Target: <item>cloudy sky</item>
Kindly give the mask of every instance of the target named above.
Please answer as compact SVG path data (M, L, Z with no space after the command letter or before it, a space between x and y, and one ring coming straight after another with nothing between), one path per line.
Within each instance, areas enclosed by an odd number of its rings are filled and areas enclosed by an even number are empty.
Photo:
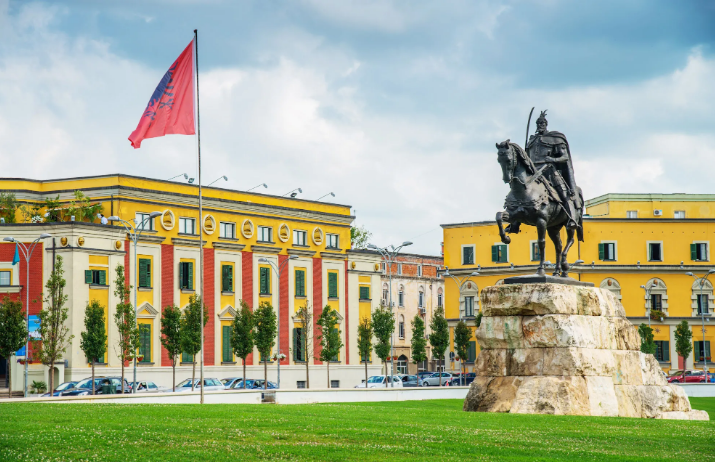
M588 199L607 192L715 193L715 47L715 2L664 2L652 0L582 2L538 1L294 0L221 1L155 0L33 2L0 0L0 176L42 179L113 173L123 173L165 179L184 172L196 175L195 139L185 135L148 140L136 151L127 140L160 78L199 29L202 150L206 182L227 174L226 188L246 189L266 181L269 193L279 195L301 186L307 200L335 191L335 202L352 205L359 224L372 231L376 245L414 240L411 251L437 255L441 238L440 224L492 219L507 192L496 159L495 143L509 138L522 145L530 107L549 110L549 128L564 132L569 137L578 181Z

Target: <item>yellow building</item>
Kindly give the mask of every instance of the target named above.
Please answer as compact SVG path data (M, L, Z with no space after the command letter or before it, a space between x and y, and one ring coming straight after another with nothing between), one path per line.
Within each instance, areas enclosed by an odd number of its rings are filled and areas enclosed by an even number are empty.
M569 261L584 260L582 264L571 269L571 276L612 291L622 301L629 319L635 324L648 323L647 314L652 307L651 323L658 349L656 356L665 370L672 368L702 368L704 360L710 365L710 342L715 338L715 327L710 320L715 306L712 282L705 280L701 291L699 278L715 267L710 260L710 243L715 240L715 195L667 194L607 194L587 201L584 222L584 242L575 244L569 254ZM477 314L480 288L500 283L505 277L534 273L538 263L538 249L535 227L522 226L522 233L513 236L510 245L501 244L495 221L443 225L445 265L453 275L464 277L476 270L480 275L471 277L460 292L455 282L447 277L445 281L446 312L452 330L461 317ZM674 330L682 320L687 320L693 330L694 352L684 361L675 352ZM547 237L546 260L554 262L555 258L553 245ZM458 363L450 361L446 368L459 369ZM703 344L702 313L705 320L705 339ZM472 302L475 308L470 312Z
M379 304L380 280L379 255L350 251L351 206L209 187L203 189L203 218L198 213L198 189L195 185L123 175L102 176L41 181L22 179L0 179L0 192L13 194L23 207L14 214L16 225L8 215L0 227L0 239L10 236L27 243L42 233L52 234L31 265L30 296L37 298L52 269L53 256L63 256L68 289L71 333L76 335L64 356L68 366L55 371L61 381L86 378L89 365L78 345L87 301L97 298L106 308L109 350L97 374L117 374L120 364L114 348L118 336L113 319L117 298L114 293L115 269L120 264L129 268L129 281L137 287L138 322L146 326L142 336L141 378L170 386L170 360L160 341L161 309L172 304L185 308L192 294L198 294L203 272L203 297L210 311L205 331L205 376L220 378L241 375L241 361L234 358L230 347L231 323L242 299L253 309L266 300L279 312L281 352L288 356L282 363L282 387L300 387L305 378L305 361L318 365L319 361L305 357L300 340L305 330L293 317L298 308L308 303L316 318L327 304L339 312L339 326L344 346L335 361L334 386L354 387L364 375L357 348L357 328L360 316L370 316L373 308ZM0 297L3 292L24 298L24 266L17 273L11 264L15 244L5 243L0 251ZM104 224L98 214L118 217L144 230L139 235L136 254L124 228L119 222ZM248 359L252 376L263 377L256 351ZM313 383L326 387L324 367L313 367ZM189 375L194 359L184 354L178 377ZM205 242L203 271L199 260L199 226ZM313 328L314 351L319 351L318 333ZM32 316L40 312L39 303L30 306ZM282 268L280 279L271 265ZM2 270L12 272L4 280ZM372 361L377 373L380 361ZM59 202L48 205L46 198Z

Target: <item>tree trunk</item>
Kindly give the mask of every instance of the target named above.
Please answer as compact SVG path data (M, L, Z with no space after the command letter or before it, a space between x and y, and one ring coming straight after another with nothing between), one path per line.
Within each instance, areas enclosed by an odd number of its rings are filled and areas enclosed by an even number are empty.
M192 393L195 389L195 368L196 364L195 357L195 353L193 358L192 373Z
M243 366L243 376L242 378L244 391L246 388L246 357L242 358Z
M264 358L264 390L267 390L267 358Z
M309 388L309 369L308 358L306 354L306 388L310 389Z
M94 395L96 394L95 385L95 360L93 359L91 363L92 371L92 395ZM51 366L51 372L50 370L51 375L53 373L52 368L54 366Z
M329 365L330 361L326 361L327 371L327 388L331 388L330 380L329 375Z
M172 372L172 391L175 392L175 376L176 358L172 359L172 367L173 371Z
M12 395L12 385L11 366L11 362L9 358L5 361L7 362L8 380L8 398L10 399ZM27 359L27 354L26 357Z
M50 386L51 394L53 393L54 389L54 374L53 367L51 368L51 372L49 375Z
M120 393L124 394L125 373L124 358L124 354L122 354L121 363L121 384L122 384ZM136 384L132 384L132 390L133 392L133 388L137 385Z
M442 378L441 373L442 375L442 369L444 358L442 357L439 362L438 373L438 386L442 387Z
M386 357L384 361L383 359L383 368L385 379L385 388L389 387L388 386L387 377L387 366Z
M367 357L365 360L365 387L367 390L368 386L368 368Z

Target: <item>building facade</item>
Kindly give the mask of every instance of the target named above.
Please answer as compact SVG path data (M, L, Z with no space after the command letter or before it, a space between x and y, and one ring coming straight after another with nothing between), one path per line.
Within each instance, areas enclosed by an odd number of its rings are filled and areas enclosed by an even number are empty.
M665 194L608 194L587 201L584 222L584 241L574 245L569 254L569 261L584 260L583 264L571 268L571 276L612 291L621 301L631 322L636 325L651 322L657 347L656 357L665 371L674 368L702 368L705 362L711 363L710 346L715 336L715 326L710 325L714 306L712 281L700 278L715 266L711 261L710 246L715 239L715 195ZM478 304L480 290L491 285L500 284L505 277L534 273L538 263L538 247L535 227L523 226L521 233L513 236L510 245L501 244L495 222L469 223L443 225L445 264L451 273L463 277L477 270L480 275L469 278L470 287L463 285L461 290L450 278L445 281L447 315L451 330L463 313L469 296ZM675 350L675 328L683 320L689 322L693 335L693 353L687 358L679 358ZM547 239L546 260L555 261L553 244ZM448 368L459 369L458 363L448 359Z
M117 330L114 322L116 266L127 267L127 279L137 290L138 323L144 325L138 377L167 386L171 384L171 361L161 344L160 321L163 308L172 304L184 309L203 281L203 299L210 313L205 329L204 376L219 378L242 375L241 360L234 357L230 348L231 322L242 300L255 309L263 300L271 303L278 314L280 350L288 356L281 362L281 384L284 389L304 386L306 359L311 365L311 386L327 387L325 365L315 358L307 358L299 345L304 329L295 317L296 309L307 304L313 310L314 322L327 305L339 312L339 326L344 345L331 368L332 386L353 387L365 376L357 349L357 327L360 317L369 317L379 302L381 276L379 255L350 251L350 226L354 218L348 206L214 188L203 189L203 218L198 215L198 188L193 185L121 175L43 181L19 179L0 179L0 191L14 194L22 206L39 208L39 217L47 215L41 223L0 224L0 239L11 236L22 242L30 242L42 233L52 234L35 249L30 265L30 314L35 317L42 308L40 295L57 258L62 256L67 284L70 332L75 336L54 372L59 381L78 380L88 376L89 365L79 346L85 308L89 300L98 300L106 309L108 352L96 372L101 375L117 375L121 366L116 352ZM0 293L25 300L25 262L12 266L15 244L3 242L0 246ZM69 214L82 214L75 192L80 190L88 199L87 204L105 215L144 224L135 250L124 227L117 222L103 225L95 215L83 222ZM263 377L257 350L247 358L250 377ZM183 355L176 375L179 380L190 376L194 358ZM13 365L13 389L22 388L21 365ZM49 372L39 364L32 364L31 374L38 379ZM314 324L312 340L316 357L320 349L317 328ZM199 256L199 226L202 232L204 251L203 268ZM269 365L269 380L276 380L275 365ZM371 373L379 372L379 360L371 362ZM60 201L48 211L46 198ZM18 212L15 221L34 221ZM283 268L279 278L270 263ZM151 212L159 212L159 217L147 219Z

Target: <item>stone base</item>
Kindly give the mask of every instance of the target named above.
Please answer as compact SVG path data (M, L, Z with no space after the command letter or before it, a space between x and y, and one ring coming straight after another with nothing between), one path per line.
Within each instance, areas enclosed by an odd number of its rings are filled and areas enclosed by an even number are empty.
M464 403L464 411L628 417L689 420L708 420L707 412L692 410L687 396L680 386L668 384L656 359L639 351L640 339L637 329L625 318L625 311L619 301L607 290L579 285L529 283L488 287L481 292L483 319L475 335L482 349L476 361L477 376L471 386ZM563 279L559 278L536 276L540 278Z
M555 284L561 284L586 287L594 287L594 284L590 282L583 282L569 277L565 277L546 275L530 274L532 275L525 275L512 277L504 279L504 284L542 284L546 283Z

